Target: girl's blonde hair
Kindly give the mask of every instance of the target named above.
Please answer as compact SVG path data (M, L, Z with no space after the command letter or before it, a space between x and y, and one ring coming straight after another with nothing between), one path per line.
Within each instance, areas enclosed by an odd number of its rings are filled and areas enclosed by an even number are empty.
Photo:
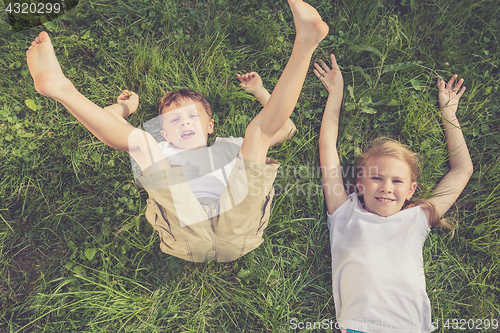
M413 152L397 141L386 137L379 137L372 142L368 151L360 157L356 164L356 170L358 171L358 175L361 176L365 166L371 157L390 156L398 159L409 166L411 174L411 182L416 182L420 174L420 157L417 153ZM430 218L429 225L432 227L444 227L451 230L454 229L453 225L449 223L449 219L440 219L440 215L436 206L430 199L418 199L411 203L407 200L402 208L405 209L419 205L423 208L429 209L430 213Z

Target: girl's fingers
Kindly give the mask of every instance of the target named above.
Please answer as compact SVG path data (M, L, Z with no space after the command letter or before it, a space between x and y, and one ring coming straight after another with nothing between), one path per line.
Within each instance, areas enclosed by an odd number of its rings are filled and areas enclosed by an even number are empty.
M460 90L460 88L464 81L463 78L459 80L453 89L454 92L456 92Z
M314 63L314 66L319 73L320 69L322 72L322 68L316 63Z
M324 84L325 84L324 81L324 74L320 74L320 72L319 71L315 69L314 72L317 77L320 81L321 82Z
M335 55L333 54L331 54L332 68L335 68L336 70L340 70L336 61Z
M444 90L444 80L440 77L438 77L438 90L440 91Z
M450 89L451 90L453 84L457 76L456 74L452 76L448 82L446 86L446 89Z
M323 60L320 60L321 63L323 68L325 71L326 72L328 72L330 69L327 65Z

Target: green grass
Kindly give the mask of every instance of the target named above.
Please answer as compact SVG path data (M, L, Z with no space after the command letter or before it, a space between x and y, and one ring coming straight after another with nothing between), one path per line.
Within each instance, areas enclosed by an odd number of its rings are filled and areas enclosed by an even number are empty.
M290 55L294 37L293 19L285 2L248 0L174 1L92 1L82 1L74 10L44 27L14 33L0 20L0 216L0 332L290 332L290 320L318 322L335 318L331 281L329 243L323 199L319 186L317 139L327 94L311 70L292 118L299 131L292 140L272 149L268 155L282 163L275 185L277 192L265 241L258 249L231 263L190 263L159 252L159 240L144 217L147 193L135 186L128 155L101 144L59 104L36 93L24 59L27 46L42 29L49 30L63 71L83 94L100 106L112 104L123 88L139 93L140 109L128 119L135 127L156 116L158 99L165 91L187 87L206 95L214 110L216 125L214 136L242 136L247 125L260 109L258 102L241 90L234 75L240 71L257 71L272 91ZM500 319L500 161L499 60L500 12L497 0L459 1L369 0L340 1L310 0L330 27L330 34L319 46L312 60L327 59L331 52L336 54L345 79L344 109L341 115L338 151L345 171L373 139L382 135L394 137L422 155L423 168L417 196L428 196L448 169L446 147L437 106L436 75L447 79L454 72L465 78L466 91L458 113L476 171L461 196L446 216L454 217L460 223L453 235L443 230L434 230L424 245L424 265L433 321L440 319L439 332L455 331L441 325L446 318Z

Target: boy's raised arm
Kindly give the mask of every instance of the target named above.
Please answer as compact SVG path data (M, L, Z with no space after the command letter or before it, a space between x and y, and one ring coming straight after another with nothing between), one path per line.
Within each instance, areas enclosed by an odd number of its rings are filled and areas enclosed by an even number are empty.
M320 132L319 143L320 160L322 173L323 187L328 214L332 214L338 208L348 199L343 182L341 168L336 146L337 142L339 122L339 118L343 95L343 81L342 74L339 68L334 55L331 55L332 65L332 70L321 60L321 66L316 63L314 65L316 68L314 72L318 78L329 92L329 96L325 108Z
M240 86L247 92L254 95L261 104L264 107L269 100L271 95L267 89L263 85L262 79L260 77L256 72L250 72L242 75L238 74L236 76L240 82ZM272 147L286 140L291 139L296 132L296 127L290 118L287 121L273 137L269 146Z
M465 86L461 88L464 81L462 78L454 85L457 75L453 75L451 79L446 84L440 77L438 80L438 95L445 136L447 141L447 148L450 156L449 157L450 170L439 183L434 191L434 195L431 199L436 205L441 218L456 200L466 185L473 171L473 166L463 134L456 116L459 100L465 91Z

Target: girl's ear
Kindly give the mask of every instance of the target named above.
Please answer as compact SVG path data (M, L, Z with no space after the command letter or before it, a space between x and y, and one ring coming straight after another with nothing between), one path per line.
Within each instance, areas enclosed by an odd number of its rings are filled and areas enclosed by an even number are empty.
M358 193L359 194L363 194L363 189L364 187L362 183L362 178L358 177L357 176L356 182L356 186Z
M416 190L417 186L417 182L415 181L410 184L410 188L408 196L407 195L407 200L410 200L411 198L414 194Z

